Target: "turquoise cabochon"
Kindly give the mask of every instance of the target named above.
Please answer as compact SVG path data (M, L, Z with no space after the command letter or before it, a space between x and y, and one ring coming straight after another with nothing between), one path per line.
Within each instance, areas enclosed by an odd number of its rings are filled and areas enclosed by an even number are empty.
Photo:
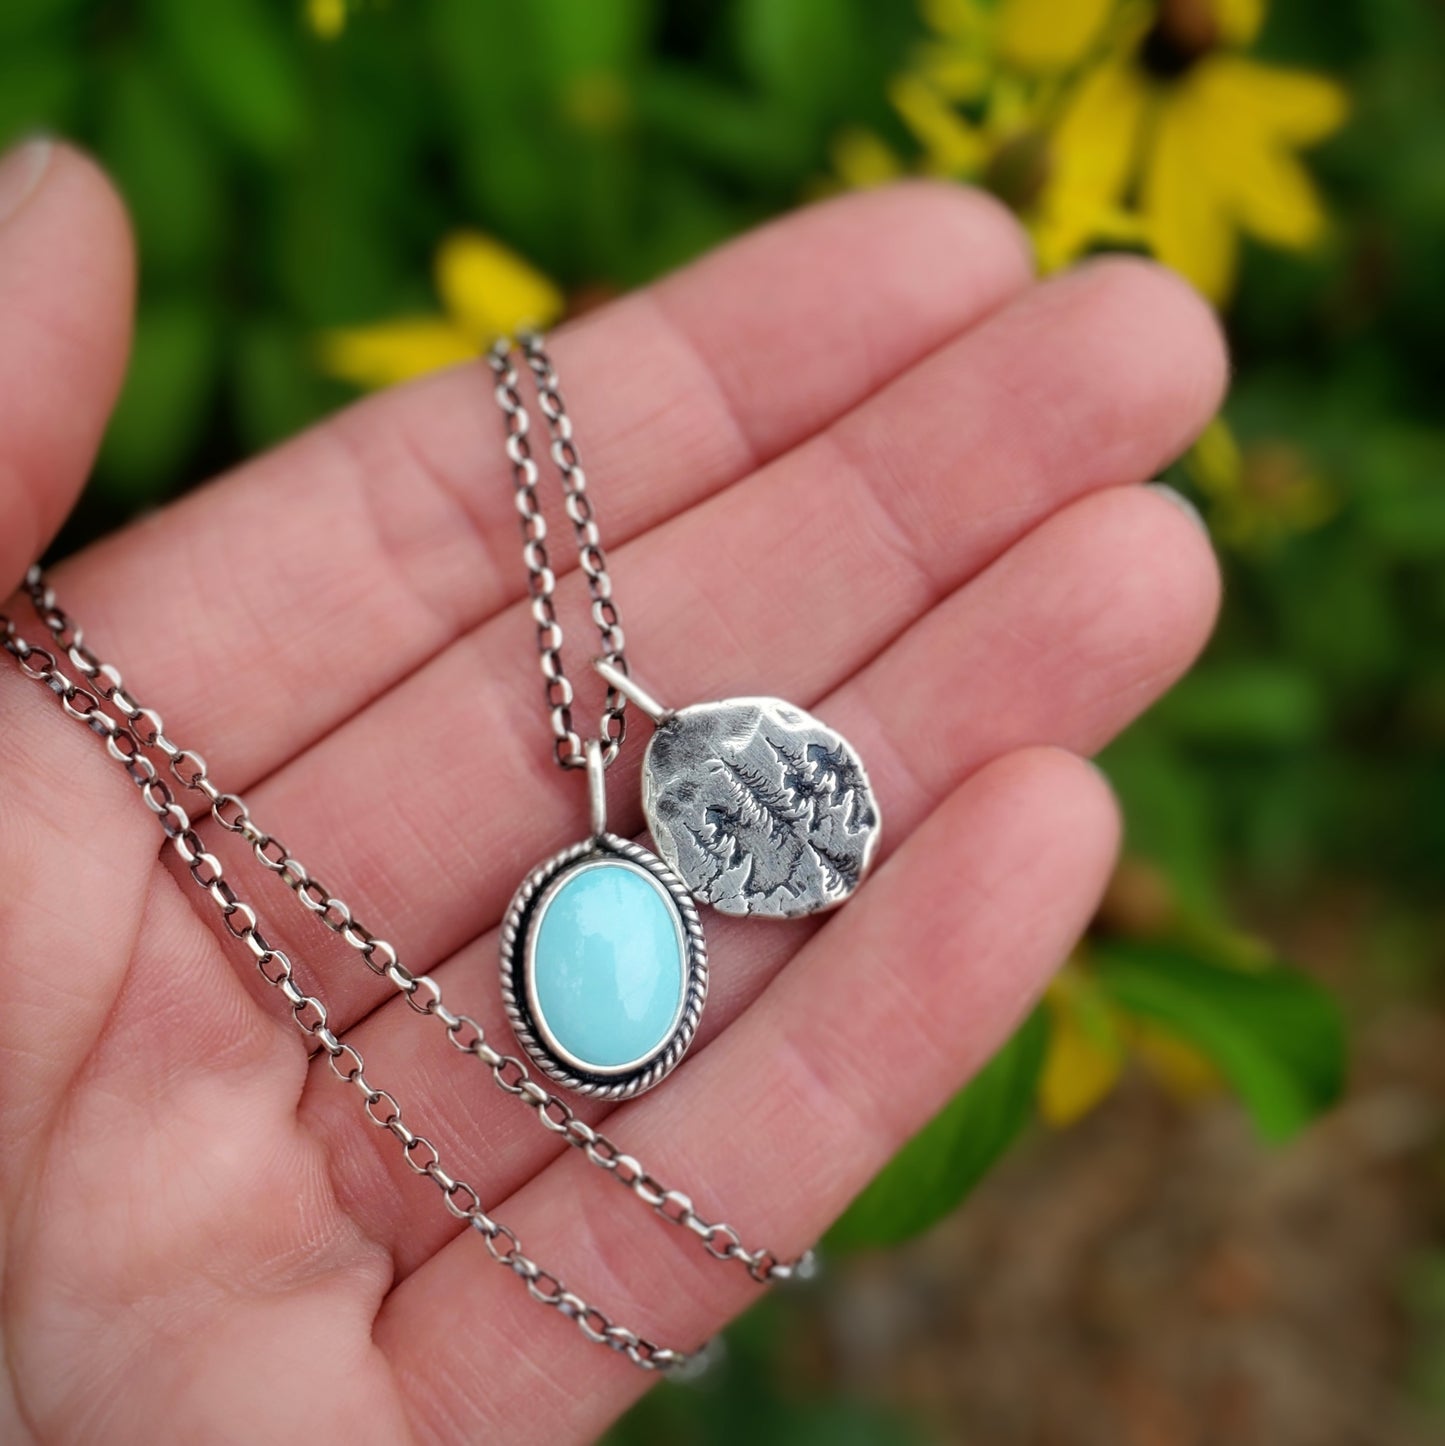
M681 1020L688 973L688 955L681 917L666 889L648 870L619 857L592 858L562 873L547 889L532 918L525 981L531 1011L543 1040L575 1067L588 1072L612 1072L636 1067L664 1047Z

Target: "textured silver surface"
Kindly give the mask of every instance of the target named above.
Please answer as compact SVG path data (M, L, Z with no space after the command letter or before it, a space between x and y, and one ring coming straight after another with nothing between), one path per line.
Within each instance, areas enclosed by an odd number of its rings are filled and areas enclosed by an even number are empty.
M795 917L837 906L857 888L877 846L880 822L868 777L854 750L840 734L801 709L774 698L753 697L690 706L662 719L649 744L643 764L643 804L659 853L696 896L726 914Z

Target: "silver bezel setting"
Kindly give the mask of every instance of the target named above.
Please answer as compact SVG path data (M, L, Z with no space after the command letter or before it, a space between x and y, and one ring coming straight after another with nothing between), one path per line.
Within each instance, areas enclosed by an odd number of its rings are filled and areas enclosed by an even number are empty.
M500 948L501 993L509 1022L525 1053L549 1079L577 1093L612 1100L628 1099L653 1087L675 1068L693 1041L706 997L708 978L706 945L697 909L685 885L663 860L642 846L607 832L558 852L535 868L514 895L503 923ZM664 891L677 914L686 972L682 1001L670 1033L658 1049L639 1060L604 1070L588 1068L557 1045L535 1005L531 984L535 929L540 909L573 870L607 858L619 859L645 872Z

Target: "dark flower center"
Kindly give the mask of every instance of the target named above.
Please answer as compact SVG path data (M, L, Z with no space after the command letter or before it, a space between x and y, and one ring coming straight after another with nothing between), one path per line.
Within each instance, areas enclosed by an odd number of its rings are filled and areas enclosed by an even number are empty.
M1145 37L1140 50L1140 62L1147 73L1162 80L1175 80L1185 74L1206 54L1218 45L1220 37L1210 0L1163 0L1157 19Z

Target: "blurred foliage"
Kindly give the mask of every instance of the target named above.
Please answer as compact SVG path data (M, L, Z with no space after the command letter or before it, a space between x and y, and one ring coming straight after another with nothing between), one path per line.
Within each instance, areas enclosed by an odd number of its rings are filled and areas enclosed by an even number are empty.
M1034 1115L1065 1126L1104 1097L1125 1069L1143 1068L1184 1099L1227 1086L1272 1140L1290 1135L1339 1092L1343 1052L1339 1013L1322 990L1239 925L1250 916L1348 920L1366 963L1410 990L1439 990L1438 870L1445 847L1445 436L1440 427L1438 352L1445 308L1445 21L1430 0L1116 0L935 0L886 6L855 0L546 0L128 0L8 0L0 9L0 141L42 124L91 145L119 178L139 230L142 282L134 365L71 544L308 423L351 392L461 357L493 331L594 303L814 194L918 170L990 186L1026 219L1047 267L1104 245L1156 251L1189 273L1224 307L1238 372L1227 412L1171 476L1203 509L1227 571L1225 615L1204 663L1104 759L1128 815L1128 854L1092 933L1022 1035L887 1170L833 1232L839 1246L900 1239L951 1209ZM789 1436L845 1436L827 1408Z
M927 1228L956 1206L961 1197L981 1179L1032 1118L1036 1090L1050 1036L1045 1015L1036 1012L957 1097L916 1136L875 1179L831 1230L825 1245L831 1249L895 1243Z
M744 1440L751 1446L923 1446L930 1438L921 1424L849 1393L810 1384L806 1348L808 1322L798 1299L784 1293L768 1296L709 1348L714 1357L697 1380L683 1384L666 1382L640 1402L607 1439L614 1446L630 1443L686 1443L690 1446L735 1446Z

